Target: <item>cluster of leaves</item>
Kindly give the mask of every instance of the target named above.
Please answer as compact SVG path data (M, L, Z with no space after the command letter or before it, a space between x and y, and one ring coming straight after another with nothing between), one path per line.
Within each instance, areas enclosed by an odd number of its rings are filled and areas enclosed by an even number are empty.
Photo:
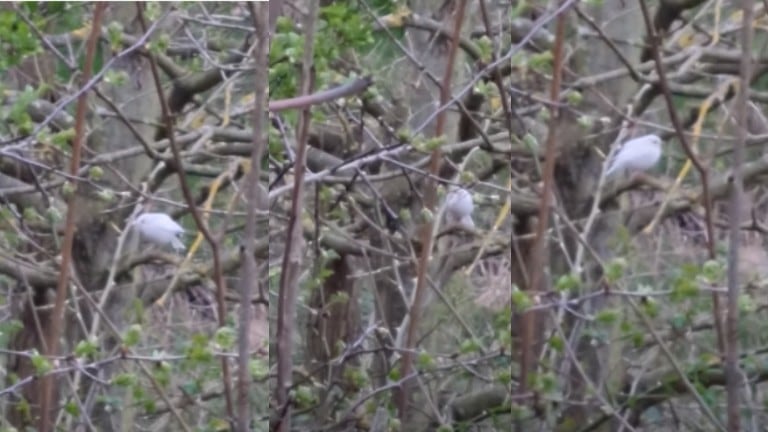
M321 88L336 81L338 78L331 68L333 62L348 52L363 51L373 43L372 24L357 7L354 2L342 1L333 3L320 9L317 32L315 36L313 64L317 79L315 84L315 88ZM305 37L294 21L281 16L277 22L277 29L271 42L269 80L270 99L277 99L295 96L298 92L302 57L304 52Z

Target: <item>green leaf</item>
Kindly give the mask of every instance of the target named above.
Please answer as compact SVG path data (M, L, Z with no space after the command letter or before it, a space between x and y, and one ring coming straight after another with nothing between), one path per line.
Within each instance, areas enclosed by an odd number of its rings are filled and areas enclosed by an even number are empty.
M200 384L197 380L194 380L181 384L180 387L185 394L189 396L194 396L193 397L198 395L202 392L202 388Z
M296 387L292 392L292 399L296 404L298 408L304 408L312 406L315 402L315 397L313 393L311 388L307 386L302 385Z
M619 317L619 312L614 309L603 309L595 315L595 321L598 323L608 325L615 323Z
M721 282L724 278L725 274L725 267L721 261L715 260L708 260L703 264L702 269L702 274L706 280L710 283L717 283Z
M268 366L264 360L257 359L253 359L249 361L249 371L254 380L262 380L268 376L269 369Z
M558 292L572 292L579 288L581 283L581 279L578 275L573 273L571 273L560 276L556 282L555 287Z
M512 295L512 303L516 310L523 311L531 307L533 303L526 292L522 291L518 289L519 290L513 290Z
M574 91L569 91L567 95L567 100L568 104L572 106L576 106L580 105L583 100L583 95L580 91L572 90Z
M430 370L434 368L436 364L434 359L430 353L423 351L418 354L416 362L417 365L420 370Z
M107 26L107 38L111 51L117 52L121 51L122 45L122 37L124 30L123 26L120 22L114 21Z
M126 387L134 385L137 381L135 374L129 373L122 373L115 376L112 380L112 384L121 387Z
M65 412L71 416L78 416L80 415L80 411L79 407L77 403L73 401L70 401L64 405L64 408Z
M141 341L142 327L137 324L132 324L126 331L123 336L123 344L127 347L132 347L137 345Z
M472 338L468 338L463 340L460 346L460 352L463 354L467 354L471 353L478 352L480 348L480 344L476 339Z
M624 271L628 265L626 259L619 257L615 258L608 263L605 268L605 276L606 280L610 283L614 283L623 277Z
M548 343L550 347L554 350L559 353L563 352L563 351L565 347L565 342L560 336L554 335L549 339Z
M97 343L93 340L81 340L76 346L74 352L76 356L81 357L88 357L98 353L99 348Z
M230 327L220 327L216 332L214 336L214 340L217 345L222 349L229 349L233 347L236 341L237 336L235 330Z
M695 298L699 293L699 286L695 278L688 275L684 275L674 279L672 286L672 291L670 298L672 301L677 302L687 299Z
M30 360L35 370L35 373L39 376L44 375L49 372L53 369L52 363L46 358L38 353L37 350L33 350L30 356Z

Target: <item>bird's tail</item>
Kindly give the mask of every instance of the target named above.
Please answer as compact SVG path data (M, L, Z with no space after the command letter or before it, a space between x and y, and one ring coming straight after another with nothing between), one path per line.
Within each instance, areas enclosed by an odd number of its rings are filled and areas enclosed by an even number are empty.
M611 175L619 168L618 164L614 161L605 171L603 175L603 177L607 178Z
M460 224L466 228L470 229L474 229L475 225L471 215L465 215L459 220Z
M178 251L182 251L186 250L186 246L184 244L179 238L175 237L174 236L171 242L173 248Z

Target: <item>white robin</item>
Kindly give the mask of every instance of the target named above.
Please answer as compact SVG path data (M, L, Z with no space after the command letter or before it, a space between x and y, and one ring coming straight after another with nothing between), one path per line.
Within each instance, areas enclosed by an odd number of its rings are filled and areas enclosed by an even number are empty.
M661 138L656 135L650 134L627 141L618 151L605 172L605 178L617 172L630 171L645 171L653 167L660 160L662 153L661 145L662 143Z
M445 204L446 220L450 223L458 223L469 229L474 229L475 225L472 216L474 206L472 194L464 188L457 187L451 188L446 197Z
M164 213L144 213L137 218L133 223L144 239L161 246L170 245L177 251L187 249L178 237L184 233L184 229L168 215Z

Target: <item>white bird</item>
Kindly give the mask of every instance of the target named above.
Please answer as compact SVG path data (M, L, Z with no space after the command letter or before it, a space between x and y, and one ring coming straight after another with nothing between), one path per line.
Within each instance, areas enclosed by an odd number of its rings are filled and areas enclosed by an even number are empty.
M459 223L466 228L470 229L474 229L475 225L471 215L474 209L473 197L471 193L465 189L461 188L452 188L446 196L445 203L446 220L450 223Z
M660 159L662 154L661 144L662 144L661 138L656 135L650 134L627 141L618 151L604 175L607 177L616 172L621 172L626 170L637 171L644 171L649 169L655 165Z
M177 251L187 249L178 236L184 233L184 229L168 215L164 213L144 213L137 218L133 223L140 233L142 237L151 242L162 246L170 244Z

